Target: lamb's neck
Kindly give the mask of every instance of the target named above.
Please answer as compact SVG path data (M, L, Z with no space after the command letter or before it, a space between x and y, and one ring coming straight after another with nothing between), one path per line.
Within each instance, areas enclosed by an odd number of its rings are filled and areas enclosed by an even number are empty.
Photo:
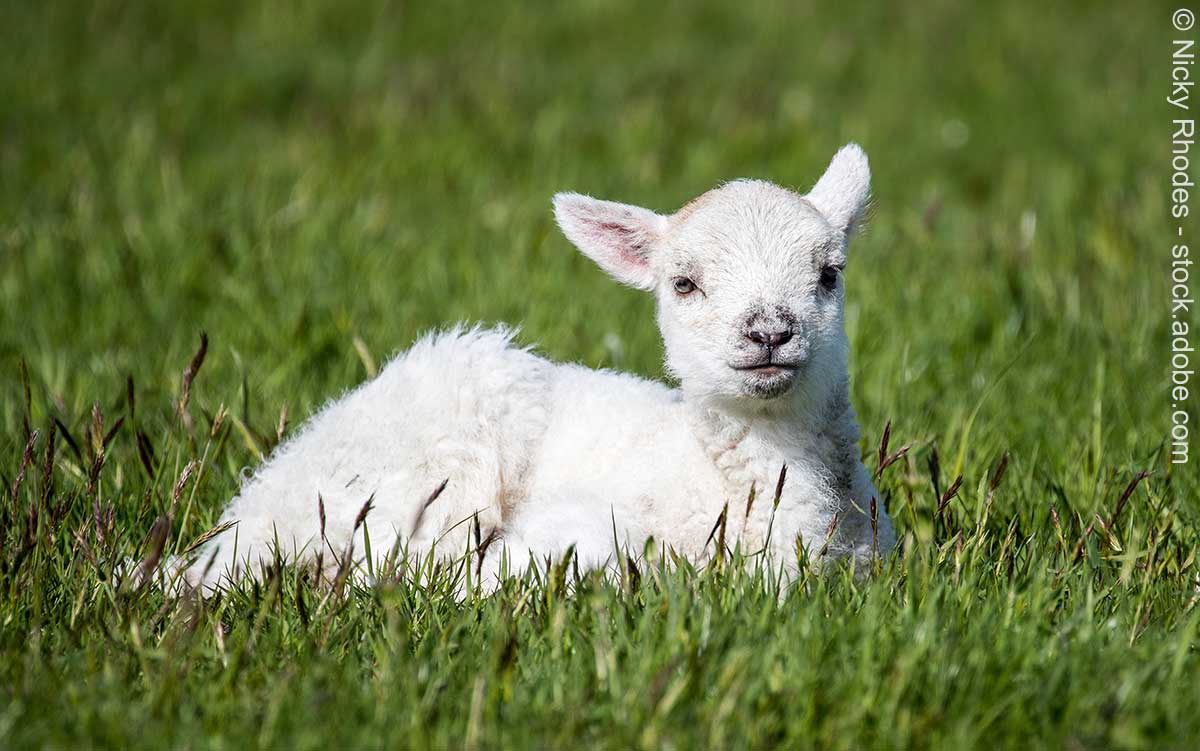
M835 385L814 401L812 394L798 392L774 402L745 404L705 400L687 400L696 432L716 466L738 492L746 492L738 486L765 479L753 476L752 466L764 451L777 455L785 461L820 465L824 473L833 480L836 492L849 492L860 457L858 445L859 431L849 398L848 383L843 382Z

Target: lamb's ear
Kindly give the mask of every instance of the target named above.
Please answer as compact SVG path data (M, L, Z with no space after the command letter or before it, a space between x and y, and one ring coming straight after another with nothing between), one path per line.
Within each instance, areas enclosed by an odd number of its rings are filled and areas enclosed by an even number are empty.
M620 282L640 289L652 289L655 282L649 263L648 255L653 245L666 231L668 221L666 217L640 207L596 199L574 193L558 193L553 200L557 223L567 238L608 273Z
M867 207L870 195L870 171L867 156L860 146L851 142L836 153L827 169L806 197L821 212L832 225L849 235L854 232Z

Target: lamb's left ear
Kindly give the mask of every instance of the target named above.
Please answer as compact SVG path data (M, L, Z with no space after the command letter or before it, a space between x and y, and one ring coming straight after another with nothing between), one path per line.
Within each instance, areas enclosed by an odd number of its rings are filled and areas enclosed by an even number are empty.
M860 146L851 142L836 153L827 169L806 197L821 212L832 225L848 235L854 232L867 207L870 195L870 171L867 156Z
M640 289L652 289L656 281L649 264L649 253L668 228L667 218L646 209L630 205L596 199L574 193L558 193L553 200L556 220L566 237L604 270L620 282Z

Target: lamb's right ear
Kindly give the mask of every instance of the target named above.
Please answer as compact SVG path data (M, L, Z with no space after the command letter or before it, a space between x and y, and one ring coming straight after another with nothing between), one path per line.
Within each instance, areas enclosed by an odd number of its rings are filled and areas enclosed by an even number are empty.
M646 209L630 205L596 199L574 193L558 193L553 199L556 221L566 237L604 270L620 282L640 289L653 289L655 281L649 262L649 253L656 241L662 237L668 225L667 218Z

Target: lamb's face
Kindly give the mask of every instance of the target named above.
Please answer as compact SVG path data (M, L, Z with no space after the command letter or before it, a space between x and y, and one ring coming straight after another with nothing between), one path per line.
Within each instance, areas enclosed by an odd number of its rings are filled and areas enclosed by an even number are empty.
M865 206L870 188L866 156L855 144L841 150L814 189L806 197L761 181L737 181L708 192L668 218L640 208L564 193L555 198L557 220L572 241L620 281L655 292L658 302L658 319L666 347L668 367L690 396L759 401L779 397L804 383L806 393L845 377L846 343L842 322L843 292L841 276L848 237Z
M798 380L844 372L841 271L845 263L846 238L808 200L767 182L737 181L705 194L675 215L649 263L654 272L659 324L665 341L668 367L690 393L768 399L787 393Z

